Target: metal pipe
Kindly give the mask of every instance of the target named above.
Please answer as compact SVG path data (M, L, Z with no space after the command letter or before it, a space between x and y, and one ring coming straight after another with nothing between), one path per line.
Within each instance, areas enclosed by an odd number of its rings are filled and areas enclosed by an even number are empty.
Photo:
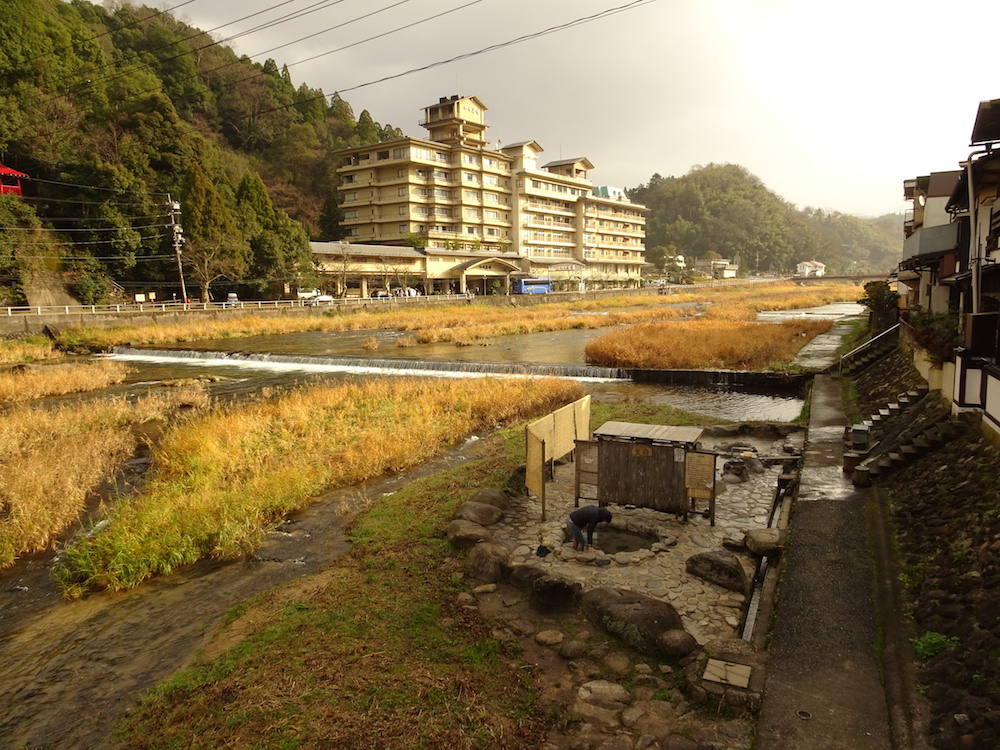
M979 313L980 302L979 277L981 263L979 241L978 223L973 176L973 156L990 153L990 148L971 152L966 162L960 163L966 169L967 175L969 208L970 226L970 251L969 268L971 275L972 314Z

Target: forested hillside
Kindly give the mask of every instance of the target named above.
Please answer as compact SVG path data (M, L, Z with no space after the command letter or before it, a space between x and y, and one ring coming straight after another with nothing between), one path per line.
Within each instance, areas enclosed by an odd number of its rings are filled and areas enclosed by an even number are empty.
M344 99L293 80L287 68L270 59L260 65L167 12L116 0L105 7L81 0L3 0L0 25L0 162L26 174L23 199L0 195L0 304L24 304L29 285L57 273L84 304L106 301L111 295L152 288L180 297L173 224L183 225L183 257L189 297L208 296L211 283L224 280L255 296L273 297L312 280L308 239L332 240L341 238L336 149L402 137L400 129L378 124L366 110L356 117ZM787 272L800 260L821 260L833 271L888 270L898 261L900 243L897 216L868 221L847 215L795 210L738 165L711 165L677 178L655 176L631 192L633 199L650 206L647 246L651 260L672 252L699 258L710 252L740 260L745 271Z
M185 268L196 286L218 278L243 279L262 293L277 293L284 282L312 273L307 238L338 239L339 233L334 149L400 136L399 130L375 123L367 111L355 118L347 101L293 81L272 59L258 65L163 11L117 2L112 10L80 0L4 0L0 20L0 162L29 175L23 201L4 196L0 203L0 252L0 274L8 281L6 298L23 302L23 282L47 269L67 270L77 281L75 292L84 302L97 301L109 291L108 278L124 283L167 280L166 288L177 280L168 198L181 201Z
M729 164L711 164L695 168L682 177L663 177L655 173L649 182L629 191L630 198L650 208L646 226L647 257L652 262L678 255L691 259L717 257L738 261L743 273L790 273L800 261L819 261L827 265L827 273L889 272L901 260L903 215L889 215L870 220L835 212L829 213L816 209L799 210L773 193L756 177L740 166Z

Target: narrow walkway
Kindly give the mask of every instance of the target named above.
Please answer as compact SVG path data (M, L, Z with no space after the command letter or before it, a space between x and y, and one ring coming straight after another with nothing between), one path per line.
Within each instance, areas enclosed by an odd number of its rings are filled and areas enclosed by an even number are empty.
M881 682L878 653L879 633L874 596L875 564L868 532L866 491L855 489L842 470L844 414L839 383L826 374L815 376L810 419L790 544L783 561L784 572L779 591L775 629L754 750L888 750L892 748L886 694Z

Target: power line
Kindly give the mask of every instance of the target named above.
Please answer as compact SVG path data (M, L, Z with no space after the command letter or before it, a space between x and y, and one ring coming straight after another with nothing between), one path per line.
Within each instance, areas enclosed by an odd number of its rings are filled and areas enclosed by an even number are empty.
M22 227L0 227L0 231L25 231L29 232L42 231L51 231L55 233L84 232L117 232L153 228L160 228L170 226L164 223L162 224L152 224L136 226L101 227L89 228L68 228L45 230L40 228Z
M63 242L55 239L45 242L29 242L15 241L16 247L39 246L51 247L54 246L72 246L70 247L110 244L114 243L115 239L71 242ZM167 238L171 235L165 234L155 234L153 235L143 235L142 242Z
M64 199L42 196L33 196L21 195L21 201L30 201L46 203L62 203L97 206L108 207L134 207L133 203L102 202L98 201L91 201L75 199Z
M138 262L150 262L154 260L167 259L172 259L174 255L131 255L97 256L90 255L84 256L62 256L40 255L25 255L19 254L13 257L14 260L27 259L37 259L66 261L85 260L134 260Z
M29 176L27 180L38 183L48 184L92 190L119 193L127 192L118 189L84 185L43 179ZM163 196L168 196L170 193L162 192L163 193L150 191L145 194L150 197L154 195ZM134 192L138 196L143 193Z
M420 72L511 46L597 20L655 2L657 0L633 0L632 2L586 17L582 17L569 22L511 40L433 63L351 87L338 89L338 93L342 92L351 91L403 77L416 72Z
M530 34L430 64L410 69L400 73L387 76L350 87L337 89L336 93L352 91L428 70L458 61L501 49L544 36L640 7L658 1L656 0L634 0L624 5L609 9L590 16L583 17ZM290 108L321 99L326 99L326 94L305 99L270 109L254 112L255 117ZM290 64L289 67L349 48L364 42L359 42L354 44ZM388 32L363 41L369 41L392 32ZM207 130L207 127L193 129L197 132Z

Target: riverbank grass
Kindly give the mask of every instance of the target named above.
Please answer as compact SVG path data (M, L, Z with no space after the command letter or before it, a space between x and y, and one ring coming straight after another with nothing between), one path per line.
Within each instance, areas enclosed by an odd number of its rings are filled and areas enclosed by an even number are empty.
M189 401L181 391L167 395L147 397L131 404L122 399L63 405L55 408L39 409L17 406L0 415L0 532L0 569L9 566L21 555L46 549L82 517L89 496L114 475L122 463L133 455L137 445L136 427L161 421L174 411L179 401Z
M98 390L123 382L130 370L122 363L109 360L100 360L91 362L39 366L24 370L0 373L0 405L25 402L37 399L68 394Z
M468 434L549 411L582 395L582 387L575 382L552 378L531 379L490 378L449 380L384 379L306 388L249 404L225 405L167 431L153 456L153 474L141 494L120 499L106 517L107 527L66 548L54 572L67 597L96 589L122 590L205 557L231 558L254 550L268 525L328 490L360 483L367 479L418 465Z
M703 319L641 325L620 328L606 335L588 342L585 351L588 363L601 366L646 369L720 369L743 370L775 369L788 364L803 345L831 327L831 321L795 320L774 324L760 324L733 320Z

